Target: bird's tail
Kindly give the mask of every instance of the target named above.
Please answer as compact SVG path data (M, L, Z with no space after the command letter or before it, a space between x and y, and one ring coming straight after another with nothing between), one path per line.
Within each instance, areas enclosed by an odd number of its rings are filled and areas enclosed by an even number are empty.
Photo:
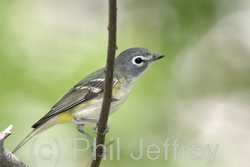
M50 121L48 121L40 125L31 131L25 138L26 139L23 139L19 145L12 151L13 154L19 149L30 139L35 135L40 133L49 128L53 126L53 125L50 124Z

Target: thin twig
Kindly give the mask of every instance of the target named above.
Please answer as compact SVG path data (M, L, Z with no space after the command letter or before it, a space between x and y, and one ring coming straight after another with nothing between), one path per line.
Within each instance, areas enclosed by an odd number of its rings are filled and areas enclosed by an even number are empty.
M105 133L104 135L102 134L106 128L108 119L111 102L112 94L112 90L113 76L114 66L115 52L117 47L116 44L116 32L117 12L117 5L116 0L109 0L109 23L108 28L109 32L108 41L108 49L106 67L105 86L104 97L102 105L102 108L99 121L98 124L98 133L96 142L96 146L104 146L105 138ZM99 167L102 158L104 154L103 151L103 147L96 147L96 156L95 160L92 161L91 167Z
M13 125L10 125L10 126L6 128L3 132L0 133L0 166L3 167L27 167L27 165L26 165L22 162L14 155L4 147L4 141L10 134L11 136L11 131L13 127Z
M94 158L92 155L83 165L82 167L88 167L90 165ZM114 140L110 141L104 146L107 148L113 143L116 141Z

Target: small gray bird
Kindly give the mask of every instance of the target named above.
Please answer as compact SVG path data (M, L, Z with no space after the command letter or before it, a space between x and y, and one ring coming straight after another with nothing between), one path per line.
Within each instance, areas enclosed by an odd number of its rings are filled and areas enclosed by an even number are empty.
M97 123L99 119L103 98L104 90L105 72L105 68L101 68L85 77L58 100L48 113L39 120L32 126L33 130L14 150L13 153L14 153L23 145L30 139L35 135L40 133L52 127L57 124L70 123L76 124L77 130L92 139L94 138L84 131L83 127L88 124ZM112 100L110 110L110 115L114 113L124 102L128 96L131 90L134 86L136 82L139 78L149 67L154 61L160 59L165 56L161 54L154 54L150 53L147 49L143 48L131 48L122 52L115 60L114 67L112 91L112 95L114 100Z

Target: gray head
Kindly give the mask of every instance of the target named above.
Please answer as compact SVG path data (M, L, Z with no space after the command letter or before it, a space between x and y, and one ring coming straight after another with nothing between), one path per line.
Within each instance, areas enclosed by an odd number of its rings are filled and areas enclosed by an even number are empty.
M127 81L131 82L132 81L136 81L136 79L146 71L151 64L154 61L164 57L164 55L160 54L154 54L150 53L150 51L144 48L131 48L124 51L119 54L115 61L116 66L122 71L124 75L127 79Z

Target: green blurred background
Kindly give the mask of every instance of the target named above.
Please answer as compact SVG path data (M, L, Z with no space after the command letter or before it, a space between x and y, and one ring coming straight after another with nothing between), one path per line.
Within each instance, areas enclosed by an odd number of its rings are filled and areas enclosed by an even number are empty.
M154 53L161 53L167 56L155 63L138 82L127 101L109 120L110 131L107 136L107 142L111 138L119 138L119 152L117 153L117 142L112 144L113 150L113 161L109 156L103 161L101 166L142 167L161 166L205 166L211 163L213 167L230 166L247 166L250 153L250 55L250 2L246 0L235 1L231 0L160 0L152 1L148 0L140 1L127 0L118 2L118 28L117 41L118 47L117 54L130 47L138 46L147 48ZM5 146L11 151L31 130L30 126L47 113L58 98L72 86L89 73L105 65L107 46L107 28L108 22L107 1L74 0L70 1L62 0L46 0L42 1L21 0L17 1L0 1L0 108L0 127L2 132L10 123L14 125L13 133L5 142ZM35 152L33 157L37 166L55 166L57 157L61 158L56 166L62 167L71 166L80 167L91 155L91 151L78 152L74 161L74 138L84 137L76 131L74 125L65 124L57 126L33 138L19 150L16 154L21 160L30 166L35 166L29 153L33 142ZM135 156L140 156L140 138L143 138L143 157L138 160L132 159L130 152ZM150 151L157 151L156 146L160 148L159 153L153 153L149 156L156 159L152 160L147 157L147 148L153 144ZM42 156L47 157L52 154L52 158L44 161L38 153L42 146L46 146L42 151ZM168 137L170 145L167 153L163 144ZM179 138L175 156L172 143ZM79 142L76 148L86 148L86 142ZM208 145L215 157L214 161L210 160ZM201 144L195 148L195 154L191 153L193 144ZM59 156L56 140L59 142L61 151ZM86 127L87 131L93 135L91 127ZM220 145L216 153L215 148L216 144ZM184 152L183 145L189 145ZM116 154L120 154L120 160L117 160ZM198 148L204 148L203 152ZM108 149L108 155L112 152Z

